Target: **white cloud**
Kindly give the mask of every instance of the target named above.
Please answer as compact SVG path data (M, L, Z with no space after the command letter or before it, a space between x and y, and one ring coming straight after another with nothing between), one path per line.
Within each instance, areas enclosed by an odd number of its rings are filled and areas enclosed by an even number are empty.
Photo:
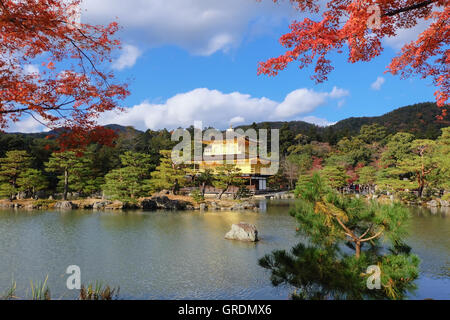
M9 121L8 126L8 128L4 131L9 132L32 133L50 131L47 127L42 124L44 122L42 118L40 116L36 116L36 117L39 121L35 120L33 117L29 116L28 117L16 122Z
M23 68L25 74L29 75L34 74L39 74L39 67L37 65L33 64L25 64Z
M138 48L132 45L124 45L121 54L118 59L114 61L112 65L113 69L120 70L122 70L126 68L130 68L134 66L137 60L142 53Z
M270 117L274 119L277 118L287 118L291 117L295 115L305 114L313 111L319 106L324 104L329 98L334 99L338 99L349 95L349 91L337 87L333 87L332 91L328 93L326 92L317 92L313 90L304 88L296 90L288 94L284 101L279 105L277 107L274 114Z
M234 117L230 120L230 124L235 124L244 123L245 121L245 119L243 117L237 116L235 117Z
M306 89L298 89L288 94L283 102L277 106L274 113L271 117L272 119L281 118L288 118L296 115L303 114L310 112L314 110L319 106L325 103L328 93L323 93L315 92L314 90Z
M124 113L107 112L101 115L100 124L112 124L131 125L141 130L152 129L186 127L193 125L195 121L202 121L204 126L211 126L222 129L227 127L231 124L258 122L270 120L286 120L310 113L320 106L325 104L331 99L335 99L344 95L348 95L348 91L337 88L330 92L317 92L311 89L299 89L289 93L281 103L264 97L258 98L237 92L223 93L217 90L212 90L205 88L199 88L189 92L177 94L161 104L154 104L146 102L133 106ZM308 117L308 121L325 125L329 123L324 119Z
M329 98L330 97L334 99L337 99L345 97L350 95L349 91L344 89L339 88L335 86L334 86L332 90L329 94Z
M385 82L385 79L382 77L377 77L376 81L371 84L372 91L373 90L377 90L376 91L380 90L382 86Z
M315 124L322 127L330 126L335 124L337 122L331 122L326 119L321 118L314 116L309 116L299 119L301 120L310 123Z
M286 3L275 4L271 1L259 2L255 0L169 0L131 0L127 1L119 0L102 0L90 1L83 1L83 12L82 21L105 24L117 20L125 34L124 38L145 43L152 47L164 45L175 45L183 48L194 54L203 55L209 55L219 51L226 51L239 45L245 33L249 30L259 29L264 30L270 30L281 21L295 13L291 5L286 0Z

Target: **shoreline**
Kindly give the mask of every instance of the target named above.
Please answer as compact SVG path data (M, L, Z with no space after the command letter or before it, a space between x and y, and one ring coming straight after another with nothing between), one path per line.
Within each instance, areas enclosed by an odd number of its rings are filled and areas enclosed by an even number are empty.
M136 199L133 203L122 201L97 198L92 198L65 200L34 199L8 200L0 200L0 210L8 210L17 209L30 211L51 210L79 210L102 211L136 210L153 211L161 210L172 211L259 211L258 203L260 199L248 199L238 200L207 198L203 201L197 202L189 196L167 195L158 195L150 197Z
M149 211L164 210L169 211L174 210L185 211L260 211L258 203L262 200L295 200L294 194L289 192L284 191L258 195L243 199L231 199L226 197L222 199L218 199L213 196L205 196L204 200L198 202L190 196L159 193L148 197L139 198L132 201L124 201L100 198L81 198L64 200L60 199L26 199L14 200L0 199L0 210L16 209L29 210L87 210L100 211L105 210L109 211L120 210L140 210ZM423 207L430 208L446 208L450 207L450 201L435 197L433 198L417 199L417 201L408 201L394 195L358 194L348 194L368 201L373 200L386 203L391 202L398 201L407 206Z

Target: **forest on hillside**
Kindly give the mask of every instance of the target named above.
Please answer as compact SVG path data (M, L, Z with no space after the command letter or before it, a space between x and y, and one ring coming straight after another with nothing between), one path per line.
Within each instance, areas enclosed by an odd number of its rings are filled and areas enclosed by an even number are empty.
M440 111L432 104L422 104L401 108L380 117L343 120L332 127L322 128L311 125L307 130L292 129L288 122L280 125L280 154L281 164L279 173L269 179L269 187L273 190L294 190L298 181L304 181L316 171L321 172L333 188L341 190L352 185L361 185L367 192L395 193L406 199L440 196L449 188L449 164L450 128L445 126L447 119L439 121L432 117ZM129 201L165 189L174 191L185 186L197 188L204 193L205 185L211 185L225 192L230 186L243 187L243 181L239 179L239 171L224 167L217 176L208 172L198 176L186 165L178 167L171 165L169 152L175 145L168 130L142 132L130 127L111 126L118 132L113 146L90 144L85 149L61 152L55 140L46 138L44 134L0 134L0 197L5 198L48 196L57 193L64 194L64 199L69 192L88 197L102 192L113 198ZM430 129L428 133L416 130L423 120ZM267 124L253 124L254 129L267 128ZM195 176L195 179L185 179L186 176Z

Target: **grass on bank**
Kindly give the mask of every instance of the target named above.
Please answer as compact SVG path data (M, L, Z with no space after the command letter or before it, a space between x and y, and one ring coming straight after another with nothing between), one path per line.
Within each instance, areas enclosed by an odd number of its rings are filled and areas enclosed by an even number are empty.
M48 274L43 281L34 282L32 279L30 282L30 288L26 292L25 296L21 297L17 295L17 284L15 280L12 281L10 286L4 291L3 295L0 295L0 300L52 300L49 288L47 284L48 278ZM114 287L104 284L100 281L96 281L93 283L89 283L86 285L82 285L79 291L78 300L115 300L119 299L120 287Z

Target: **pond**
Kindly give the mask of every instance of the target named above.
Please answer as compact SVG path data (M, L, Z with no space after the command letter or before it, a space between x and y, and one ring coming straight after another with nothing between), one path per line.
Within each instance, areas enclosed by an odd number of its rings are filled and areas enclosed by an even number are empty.
M261 203L265 206L264 212L147 212L137 211L120 213L116 212L70 211L65 212L47 211L0 211L0 296L10 285L13 278L17 283L17 296L29 295L30 280L43 281L48 274L48 283L53 299L71 299L77 297L77 293L66 288L66 268L70 265L79 265L83 284L98 281L113 286L120 286L120 297L126 299L288 299L290 289L285 287L275 288L271 285L268 271L258 266L257 260L274 249L289 249L299 241L295 231L295 219L288 214L292 201L270 201ZM419 289L410 298L415 299L431 298L438 299L450 299L450 213L439 209L433 211L421 208L413 208L413 218L408 242L421 259L421 275L418 281ZM257 226L262 240L257 243L247 243L225 240L224 236L233 223L248 222Z

